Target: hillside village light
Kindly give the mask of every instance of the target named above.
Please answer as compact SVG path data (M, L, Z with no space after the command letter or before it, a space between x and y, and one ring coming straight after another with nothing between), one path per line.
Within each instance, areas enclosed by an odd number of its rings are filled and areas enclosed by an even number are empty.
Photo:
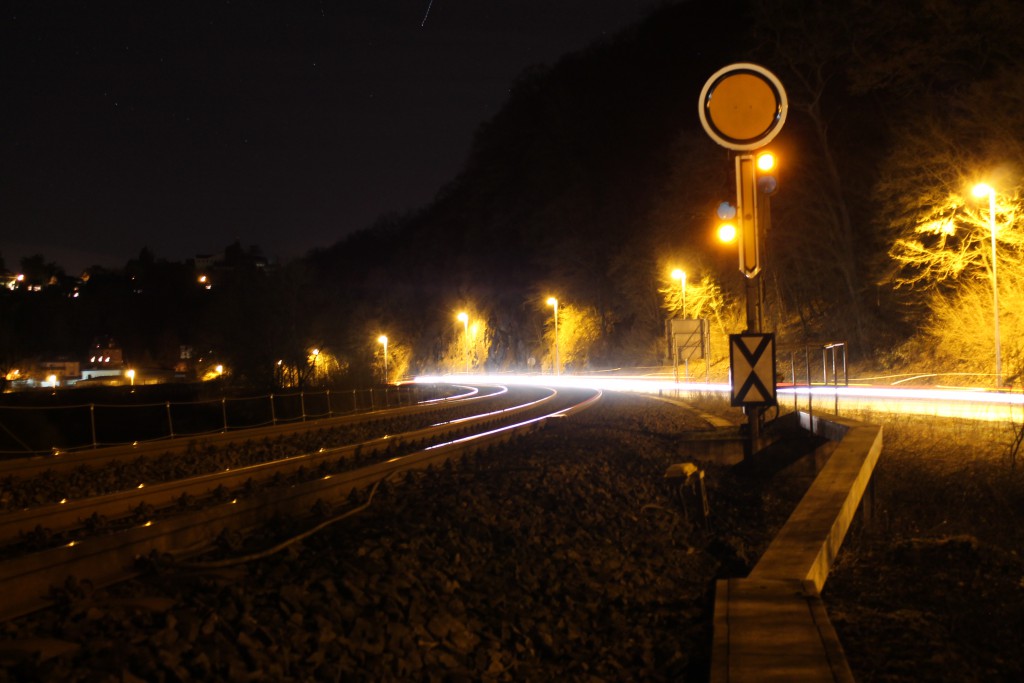
M464 324L464 351L466 366L466 371L468 375L470 372L470 349L468 323L468 314L465 312L459 312L456 319Z
M388 336L381 334L376 341L383 345L384 373L384 384L388 384Z
M996 384L997 388L1001 386L1001 363L998 295L996 238L996 212L995 189L988 185L983 183L976 185L973 189L973 194L980 198L987 196L989 200L989 224L991 236L991 266L993 297L994 337Z
M553 306L554 324L554 356L555 374L560 375L559 351L558 334L558 299L552 296L548 298L546 302L548 306Z
M686 280L686 272L680 269L674 269L671 274L673 279L679 279L681 283L681 310L680 314L682 318L685 318Z

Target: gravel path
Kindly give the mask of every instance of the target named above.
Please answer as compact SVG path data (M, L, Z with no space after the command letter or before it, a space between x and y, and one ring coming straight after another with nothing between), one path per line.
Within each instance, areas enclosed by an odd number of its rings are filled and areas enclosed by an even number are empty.
M705 464L711 515L705 525L695 499L662 476L669 464L695 460L680 444L685 433L708 426L690 411L644 397L608 394L597 406L571 419L554 421L537 434L471 459L454 470L420 472L401 482L380 487L370 508L270 557L225 569L192 571L159 563L141 579L102 592L69 585L58 608L2 626L0 681L407 681L671 681L707 679L714 578L745 575L801 494L797 486L782 486L769 474ZM264 539L226 539L223 554L242 553L270 542Z

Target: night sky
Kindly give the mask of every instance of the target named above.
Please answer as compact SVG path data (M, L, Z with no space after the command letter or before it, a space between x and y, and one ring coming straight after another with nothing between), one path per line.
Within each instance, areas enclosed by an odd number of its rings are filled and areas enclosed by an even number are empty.
M351 231L371 226L379 216L420 208L460 171L477 125L497 114L517 76L528 66L552 63L641 19L661 1L653 0L376 0L250 2L215 0L53 2L18 0L5 4L0 40L0 252L8 268L16 271L20 257L40 253L74 275L92 264L119 268L146 246L158 257L176 261L220 250L234 241L259 246L270 259L284 261L332 244Z

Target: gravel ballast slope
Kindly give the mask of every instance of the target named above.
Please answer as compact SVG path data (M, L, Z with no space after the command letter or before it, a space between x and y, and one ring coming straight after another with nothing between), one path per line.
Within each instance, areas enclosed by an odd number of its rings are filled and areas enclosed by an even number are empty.
M370 508L268 558L226 569L195 572L158 563L155 573L100 593L72 586L59 607L3 626L5 671L0 680L134 681L187 680L316 680L673 681L706 679L714 578L745 575L802 493L797 486L771 486L772 476L698 463L706 469L711 515L706 526L693 496L680 498L677 484L662 477L669 464L696 460L682 445L685 433L708 427L692 412L644 397L608 394L597 406L573 418L553 421L541 432L468 460L456 469L419 473L379 489ZM235 540L239 554L269 539Z

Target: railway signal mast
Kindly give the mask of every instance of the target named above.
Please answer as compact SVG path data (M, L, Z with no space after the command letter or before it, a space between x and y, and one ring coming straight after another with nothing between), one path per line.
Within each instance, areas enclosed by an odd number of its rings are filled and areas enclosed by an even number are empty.
M784 88L776 76L763 67L750 63L737 63L722 68L713 74L704 85L699 100L699 118L706 132L719 145L735 152L736 198L739 268L746 280L747 325L744 333L730 335L730 372L732 383L732 404L742 406L748 420L748 456L756 450L761 436L761 422L765 406L776 405L774 333L763 333L760 235L769 222L769 197L777 188L774 158L763 149L780 131L786 119L788 103Z

